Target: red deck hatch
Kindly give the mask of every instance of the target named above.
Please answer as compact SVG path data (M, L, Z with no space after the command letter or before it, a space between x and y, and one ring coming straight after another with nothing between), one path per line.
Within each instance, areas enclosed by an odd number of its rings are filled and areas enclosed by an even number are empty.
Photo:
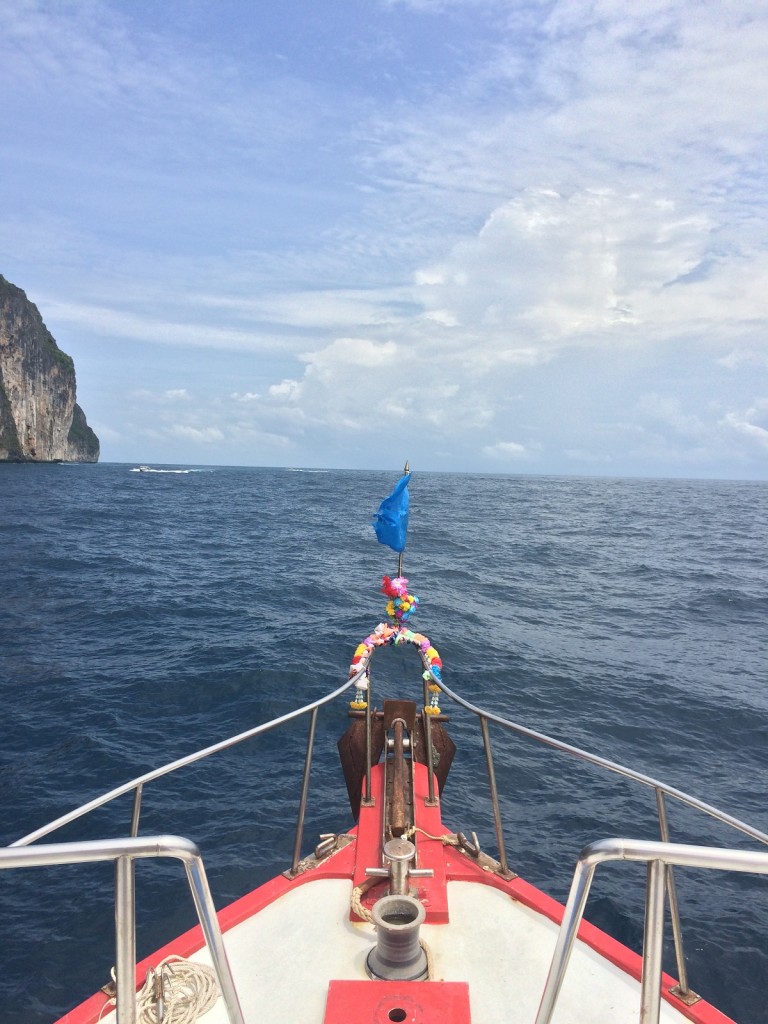
M428 982L354 981L335 980L330 982L324 1024L467 1024L471 1021L469 1004L468 985L463 982Z

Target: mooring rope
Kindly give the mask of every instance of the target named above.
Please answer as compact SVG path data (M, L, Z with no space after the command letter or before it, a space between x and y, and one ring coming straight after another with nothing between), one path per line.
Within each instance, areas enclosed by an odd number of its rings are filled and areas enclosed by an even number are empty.
M372 877L353 888L350 900L352 910L359 918L368 922L372 922L372 913L362 904L362 899L366 892L373 886L383 879L376 877Z
M193 1024L214 1005L220 993L215 973L212 967L175 956L170 956L148 970L143 987L136 994L138 1024ZM114 1007L116 1001L113 996L105 1004L99 1016L100 1021L107 1007Z
M446 834L439 836L431 835L424 830L416 826L412 826L403 833L403 838L409 839L417 832L428 839L441 842L443 845L460 846L460 841L457 835L450 834Z
M366 892L374 885L383 880L378 877L373 877L353 888L350 900L352 910L359 918L368 922L372 922L372 913L362 904L362 899ZM440 842L447 846L460 846L460 841L457 835L449 834L438 836L432 835L417 826L410 826L403 834L402 838L409 839L417 832L427 839Z

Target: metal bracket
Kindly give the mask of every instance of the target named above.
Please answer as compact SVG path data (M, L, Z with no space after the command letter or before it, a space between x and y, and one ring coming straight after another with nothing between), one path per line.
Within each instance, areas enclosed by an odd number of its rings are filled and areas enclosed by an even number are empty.
M467 837L465 833L461 832L456 833L460 848L474 858L479 858L481 851L480 844L476 833L474 831L470 833L471 837L471 842Z
M683 991L678 984L670 989L669 992L686 1005L690 1006L702 1000L702 997L690 989Z
M316 868L336 852L355 841L355 836L346 833L336 834L327 833L319 835L321 841L316 847L314 852L301 860L294 871L289 868L281 873L287 879L293 879L306 872Z
M108 982L100 988L101 993L102 992L111 999L115 999L117 990L116 985L116 981L113 979Z
M464 854L472 858L485 870L493 873L507 880L511 880L519 876L509 869L505 870L499 862L481 850L479 840L475 832L470 833L472 840L468 839L465 833L457 832L458 847Z

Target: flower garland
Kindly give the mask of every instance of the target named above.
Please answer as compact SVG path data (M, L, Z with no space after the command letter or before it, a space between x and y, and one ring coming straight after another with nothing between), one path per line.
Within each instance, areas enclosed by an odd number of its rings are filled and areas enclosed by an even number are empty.
M424 667L423 678L427 685L431 699L424 709L427 714L436 715L440 713L439 701L442 666L442 658L427 636L403 627L402 621L410 617L418 605L418 598L407 593L408 580L401 577L391 578L384 576L381 591L391 598L386 610L389 616L396 620L397 624L380 623L368 637L360 643L356 649L350 666L348 679L357 678L355 699L349 703L354 710L365 710L368 705L367 697L369 686L370 660L377 647L407 643L417 647Z
M408 593L408 580L402 576L391 579L387 576L383 576L381 592L390 598L385 610L389 617L400 622L407 621L418 608L419 598Z

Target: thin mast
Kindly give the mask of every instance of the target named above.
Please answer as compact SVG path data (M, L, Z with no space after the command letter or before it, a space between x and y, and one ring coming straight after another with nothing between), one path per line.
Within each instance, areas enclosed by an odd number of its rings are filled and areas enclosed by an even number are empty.
M402 577L403 573L403 556L404 552L400 552L398 559L398 571L397 573L398 577ZM403 475L407 475L410 471L409 462L406 460L403 472Z

